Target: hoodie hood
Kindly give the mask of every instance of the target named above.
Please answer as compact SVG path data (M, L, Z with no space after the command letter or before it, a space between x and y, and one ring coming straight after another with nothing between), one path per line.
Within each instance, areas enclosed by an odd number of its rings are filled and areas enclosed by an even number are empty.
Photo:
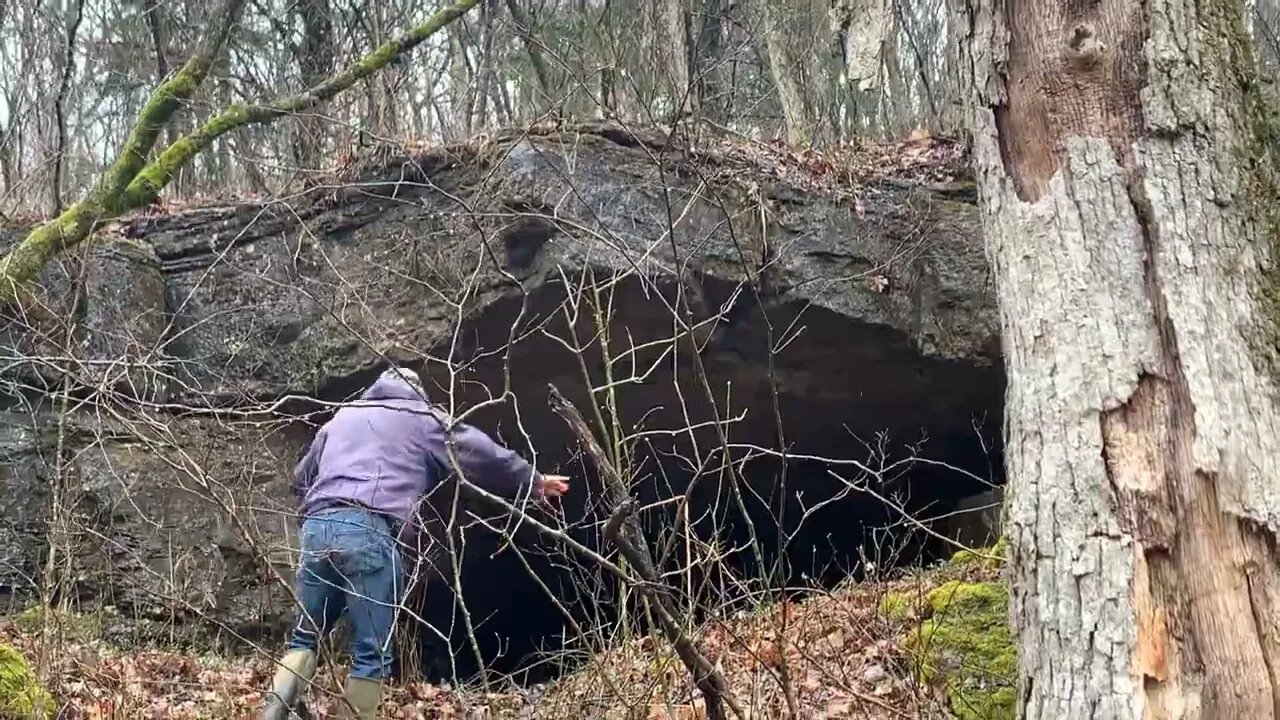
M393 399L424 399L425 395L416 372L407 368L393 368L386 369L363 394L361 399L368 400Z

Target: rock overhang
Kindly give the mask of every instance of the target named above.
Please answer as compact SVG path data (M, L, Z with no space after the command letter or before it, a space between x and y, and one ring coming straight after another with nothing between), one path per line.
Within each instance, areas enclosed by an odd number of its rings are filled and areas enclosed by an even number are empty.
M546 385L554 384L583 409L608 377L588 309L607 306L614 370L643 377L616 385L621 427L648 430L645 493L678 492L681 467L693 478L688 456L715 451L722 441L705 421L742 417L727 426L734 449L781 448L798 455L863 459L876 442L888 442L895 456L924 439L918 452L982 475L998 452L1003 386L995 309L974 206L928 188L872 182L845 192L803 188L722 158L594 130L504 136L464 149L441 149L363 169L336 188L293 201L234 205L129 220L82 262L84 274L68 263L41 276L46 290L83 286L74 374L85 386L108 379L122 407L141 397L141 411L161 417L185 409L242 412L290 430L256 434L237 422L220 424L255 470L254 505L276 519L288 513L287 468L326 405L292 397L336 401L360 390L387 358L420 366L441 397L452 388L458 409L483 404L509 389L508 401L475 414L475 422L555 467L579 463L571 438L546 406ZM228 540L219 551L215 585L170 594L238 627L272 627L283 615L264 594L254 621L219 610L288 560L261 561L262 548ZM185 537L176 518L149 524L157 509L111 519L169 539ZM208 453L217 435L195 422L164 439L171 449L187 445ZM949 499L974 490L971 483L922 469L937 487L914 490ZM161 463L144 477L181 495L185 480ZM28 386L49 375L49 363L30 363L8 377ZM94 486L130 488L140 480L117 467ZM149 573L168 563L157 543L143 542ZM270 547L287 546L287 529L264 530ZM15 472L14 483L46 483L44 474ZM598 503L574 502L565 513L601 512ZM216 517L228 510L207 498L194 504ZM11 333L10 347L20 356L30 333Z

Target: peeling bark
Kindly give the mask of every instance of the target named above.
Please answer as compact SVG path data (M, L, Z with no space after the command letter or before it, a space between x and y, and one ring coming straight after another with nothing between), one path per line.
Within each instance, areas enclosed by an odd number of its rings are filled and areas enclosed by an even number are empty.
M1009 385L1006 401L1007 464L1010 481L1011 611L1019 635L1022 718L1280 718L1280 570L1274 541L1280 521L1280 447L1275 374L1257 352L1261 308L1255 302L1270 246L1245 197L1246 92L1241 71L1242 5L1234 0L1107 0L1089 5L1061 0L1012 3L959 0L961 67L990 257L996 277Z

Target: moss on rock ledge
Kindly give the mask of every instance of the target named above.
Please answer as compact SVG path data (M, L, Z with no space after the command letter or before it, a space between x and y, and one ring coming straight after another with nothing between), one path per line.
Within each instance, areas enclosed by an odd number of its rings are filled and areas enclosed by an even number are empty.
M1003 583L992 581L976 582L952 580L934 589L927 596L929 618L907 636L906 647L916 660L923 682L945 686L951 709L960 720L1012 720L1015 716L1016 652L1009 626L1007 589Z
M14 718L18 720L38 719L43 720L54 717L56 705L52 697L41 687L35 674L20 653L11 646L0 643L0 718Z
M887 592L878 604L879 616L909 628L902 643L922 683L944 689L952 713L960 720L1013 720L1016 716L1016 651L1008 616L1008 593L1006 584L999 579L998 571L1004 563L1007 547L1003 539L990 548L959 551L915 590Z
M35 635L52 632L71 640L86 641L98 639L102 635L103 623L103 612L85 613L59 610L41 605L32 605L10 619L15 627L24 633Z
M905 593L891 592L884 595L878 605L878 613L891 621L905 621L911 617L913 601Z
M995 570L1003 565L1007 546L1006 542L1003 538L991 547L978 550L960 550L951 557L949 564L954 567L974 565L987 569Z

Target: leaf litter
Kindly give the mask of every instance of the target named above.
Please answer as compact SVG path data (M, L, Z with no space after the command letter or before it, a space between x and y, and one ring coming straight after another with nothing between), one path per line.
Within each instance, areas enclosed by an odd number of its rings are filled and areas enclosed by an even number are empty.
M890 618L878 609L888 592L921 596L959 573L991 575L991 570L946 568L914 572L893 581L845 584L834 590L786 600L703 625L698 636L705 653L721 669L735 698L752 719L792 717L792 709L801 719L856 718L871 720L948 718L943 697L933 688L922 686L901 643L912 617ZM142 720L236 720L253 718L275 668L267 657L229 658L171 650L118 650L97 641L57 641L21 631L10 621L0 621L0 639L23 652L61 706L58 717L73 720L137 719ZM609 720L701 720L706 717L702 699L668 644L646 635L596 654L585 666L545 688L512 688L490 691L420 682L398 683L390 687L379 717L397 720L485 720L570 717ZM315 718L333 717L342 674L322 669L309 704Z

